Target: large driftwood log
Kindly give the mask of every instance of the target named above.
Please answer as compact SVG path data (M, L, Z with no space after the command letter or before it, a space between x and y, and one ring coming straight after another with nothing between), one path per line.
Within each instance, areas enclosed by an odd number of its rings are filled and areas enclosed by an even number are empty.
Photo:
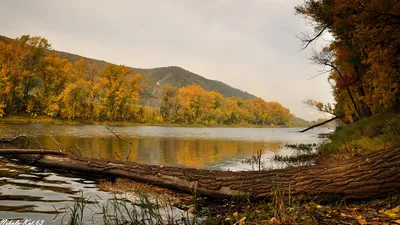
M362 199L380 197L400 190L400 148L379 151L372 154L343 161L312 166L300 167L266 171L247 171L239 172L206 170L202 169L182 168L139 164L131 162L98 160L83 158L71 155L34 151L37 156L31 154L27 155L29 150L20 150L0 149L0 154L12 155L21 161L43 167L70 172L126 178L186 192L191 192L195 189L200 195L214 197L248 197L256 199L270 198L277 190L282 195L291 196L292 199L318 199L327 200L350 199Z

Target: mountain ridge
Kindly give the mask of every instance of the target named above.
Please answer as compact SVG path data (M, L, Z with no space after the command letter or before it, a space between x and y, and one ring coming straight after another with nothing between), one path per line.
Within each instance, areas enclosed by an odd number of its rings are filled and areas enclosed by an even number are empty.
M147 99L141 99L145 102L154 102L153 98L159 98L159 96L153 96L155 88L156 88L162 84L169 84L175 87L179 88L191 85L198 85L207 91L215 91L220 93L226 97L238 97L246 100L256 98L256 96L237 88L231 86L221 81L210 79L197 74L178 66L170 66L151 68L137 68L130 66L126 66L133 69L134 73L138 73L142 75L143 96ZM88 63L96 63L100 70L101 69L111 63L106 61L87 57L76 54L63 51L53 50L60 57L68 60L72 62L78 61L82 58ZM0 41L7 42L11 41L12 39L8 37L0 35ZM156 83L161 80L165 81L161 83ZM163 78L168 77L167 80ZM151 105L153 104L147 103Z

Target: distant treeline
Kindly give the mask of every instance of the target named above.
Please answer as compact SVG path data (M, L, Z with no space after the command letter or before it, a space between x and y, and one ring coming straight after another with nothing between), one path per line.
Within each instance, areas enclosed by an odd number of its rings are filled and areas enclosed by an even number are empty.
M137 104L142 91L140 86L141 74L134 74L133 70L122 65L108 65L101 69L96 65L88 63L81 59L73 63L60 57L51 51L51 47L46 39L39 37L31 37L26 35L7 43L0 42L0 116L18 113L28 113L33 117L44 114L53 118L61 118L71 120L80 119L128 121L142 123L160 123L164 122L182 124L230 124L279 125L288 126L293 116L289 110L276 102L267 102L260 98L245 100L235 97L226 98L219 93L205 91L201 87L192 85L178 89L166 84L163 88L161 108L150 108Z
M207 92L200 87L192 85L178 89L168 85L164 85L164 92L160 112L163 119L173 123L181 123L190 124L194 123L207 124L243 124L266 125L287 125L293 116L287 108L276 102L267 102L260 98L256 98L251 100L243 100L236 97L224 98L220 93L214 92Z

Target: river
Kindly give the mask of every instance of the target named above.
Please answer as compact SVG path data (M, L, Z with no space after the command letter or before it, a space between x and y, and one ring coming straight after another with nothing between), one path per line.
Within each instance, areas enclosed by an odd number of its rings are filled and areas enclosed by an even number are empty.
M280 168L286 166L270 160L275 154L288 155L293 154L293 150L283 146L287 144L312 143L320 144L323 140L317 134L332 132L332 129L324 128L317 128L305 133L299 133L300 128L195 128L143 126L111 126L107 127L100 125L60 125L38 124L0 124L0 137L9 138L20 135L29 136L30 148L36 148L45 147L49 149L58 150L60 144L65 149L96 158L120 158L139 163L220 170L229 170L233 171L254 169L254 165L244 164L243 160L254 155L257 151L261 151L265 168ZM81 190L85 196L97 196L104 201L109 198L111 194L98 190L95 181L85 177L78 177L67 174L62 174L29 166L24 166L5 159L0 159L0 219L24 219L46 220L45 224L61 224L63 213L67 210L66 206L71 206L74 199L80 195Z

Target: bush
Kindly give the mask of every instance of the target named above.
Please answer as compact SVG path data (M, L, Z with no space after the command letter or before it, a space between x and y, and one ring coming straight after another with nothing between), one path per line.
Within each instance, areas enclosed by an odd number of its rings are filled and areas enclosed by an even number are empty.
M364 119L352 124L338 126L335 132L329 136L330 141L319 147L318 152L321 155L332 155L350 157L356 155L361 155L366 154L386 148L390 148L396 146L400 146L400 115L393 113L383 113L385 114L380 114Z

